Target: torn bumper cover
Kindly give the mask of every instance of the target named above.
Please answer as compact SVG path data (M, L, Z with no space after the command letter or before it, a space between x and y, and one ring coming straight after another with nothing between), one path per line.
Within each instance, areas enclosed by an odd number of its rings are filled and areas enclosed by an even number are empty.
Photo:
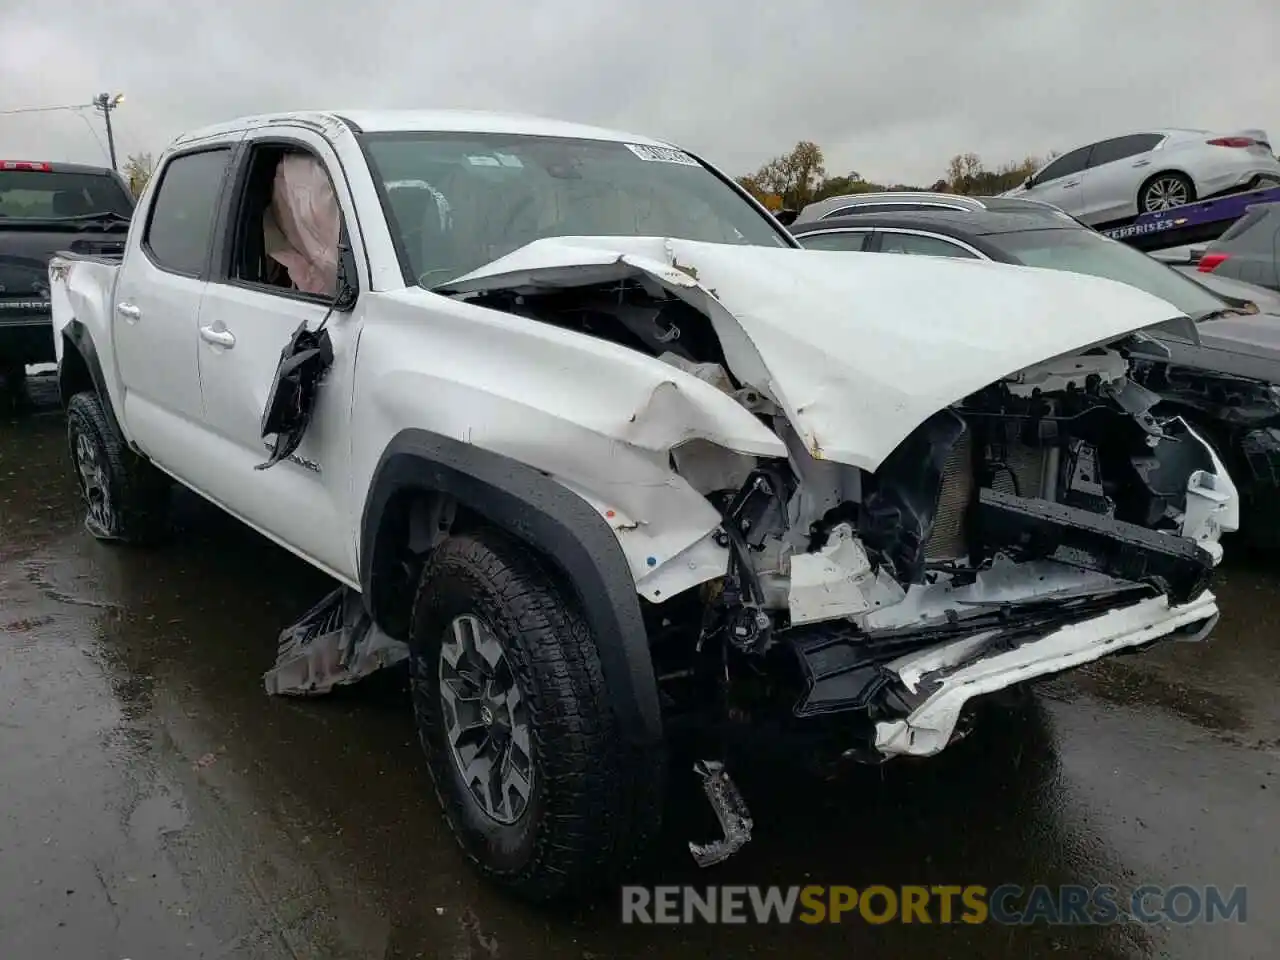
M978 519L987 543L1041 570L1075 568L1077 577L1062 575L1062 588L1031 598L1009 601L957 588L944 616L913 626L863 631L847 620L797 627L786 634L805 681L805 689L793 712L801 718L864 710L875 721L874 746L879 757L937 754L952 740L965 707L972 699L1168 637L1197 640L1205 638L1219 619L1215 598L1207 588L1217 557L1193 541L1059 505L983 490L978 499Z
M1007 651L972 661L968 657L987 640L987 636L972 637L898 659L886 666L916 704L904 718L876 723L875 748L886 756L904 755L929 756L940 752L951 739L964 706L975 697L1005 689L1013 685L1078 667L1119 651L1136 648L1173 635L1186 640L1201 640L1211 632L1220 617L1214 596L1207 590L1192 602L1172 607L1166 597L1153 597L1059 629Z

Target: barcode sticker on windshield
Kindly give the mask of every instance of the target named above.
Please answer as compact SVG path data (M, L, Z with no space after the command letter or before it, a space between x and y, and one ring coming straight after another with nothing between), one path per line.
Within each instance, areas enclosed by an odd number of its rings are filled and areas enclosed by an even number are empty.
M675 148L632 144L628 143L624 145L640 159L653 162L659 162L674 163L693 166L699 166L698 161L686 153Z

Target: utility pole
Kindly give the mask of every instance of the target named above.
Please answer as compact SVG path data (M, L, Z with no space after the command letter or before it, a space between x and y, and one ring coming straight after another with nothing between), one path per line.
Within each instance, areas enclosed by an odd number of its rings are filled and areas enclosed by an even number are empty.
M104 92L97 95L92 102L94 107L98 109L104 116L110 160L112 170L118 170L111 121L111 111L119 106L124 99L124 95L119 93L112 95Z

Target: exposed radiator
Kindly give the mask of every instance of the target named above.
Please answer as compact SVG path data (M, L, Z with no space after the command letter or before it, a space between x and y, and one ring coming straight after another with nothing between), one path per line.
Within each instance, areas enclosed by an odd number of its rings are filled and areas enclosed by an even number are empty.
M952 450L944 466L933 530L926 544L925 557L931 561L959 559L967 554L965 523L967 507L976 496L976 483L973 466L973 436L967 430ZM995 468L991 486L998 492L1026 497L1036 497L1042 494L1043 474L1049 448L1037 448L1018 443L1007 444L1001 465Z
M964 556L967 551L964 524L967 507L976 495L972 456L973 446L972 432L966 430L953 448L944 466L933 529L924 549L927 560L952 560Z

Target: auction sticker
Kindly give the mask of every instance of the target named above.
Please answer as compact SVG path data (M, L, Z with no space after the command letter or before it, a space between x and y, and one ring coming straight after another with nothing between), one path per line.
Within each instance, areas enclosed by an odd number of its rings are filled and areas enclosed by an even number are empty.
M640 159L653 162L659 162L674 163L693 166L700 166L699 162L683 151L674 148L626 143L625 146Z

